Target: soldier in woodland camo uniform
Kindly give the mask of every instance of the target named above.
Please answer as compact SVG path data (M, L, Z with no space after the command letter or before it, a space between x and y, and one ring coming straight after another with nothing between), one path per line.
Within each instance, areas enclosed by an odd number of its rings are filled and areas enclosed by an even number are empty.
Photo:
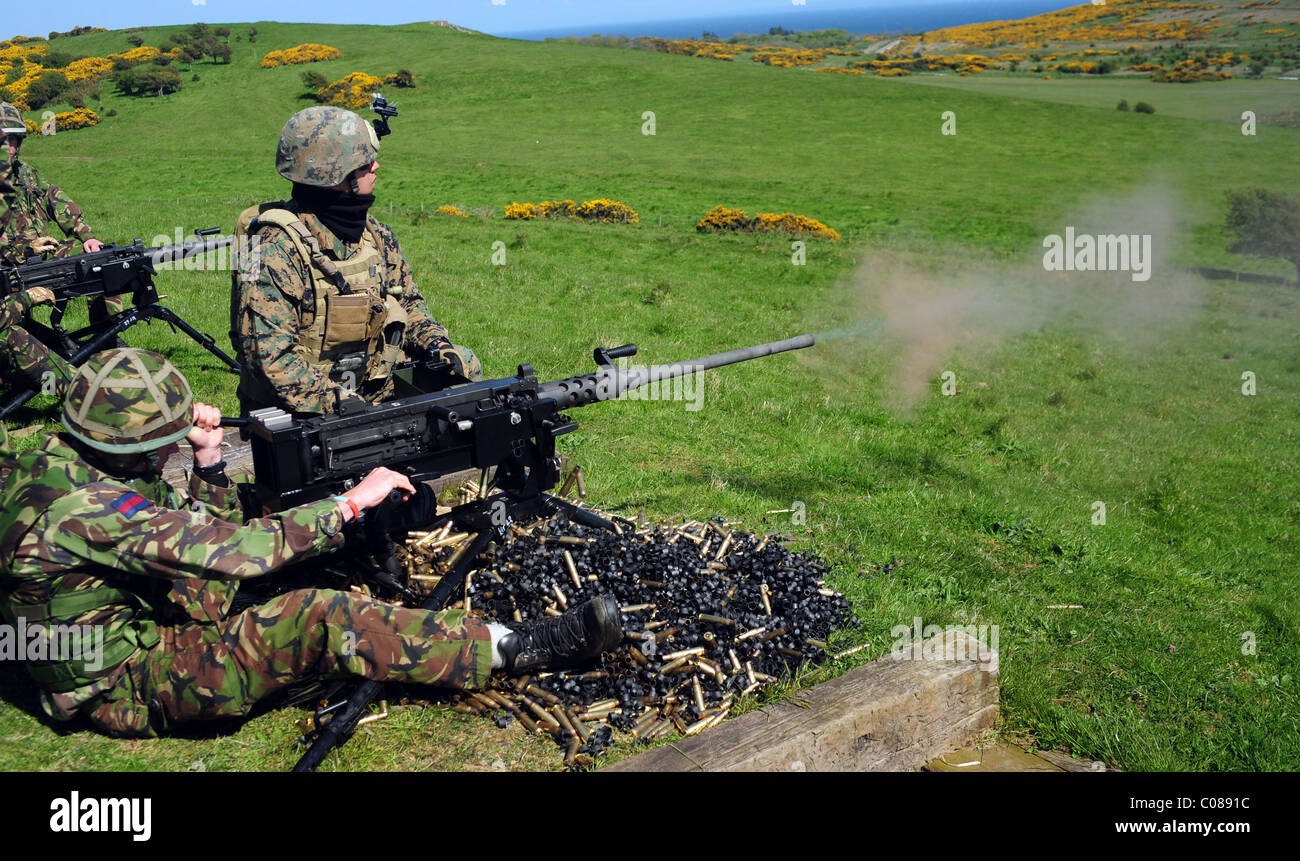
M229 611L238 582L329 551L346 542L344 526L396 490L413 491L405 476L379 467L345 494L240 524L235 489L223 472L219 411L194 401L186 381L163 357L143 351L119 348L98 354L79 369L67 392L62 417L67 432L50 437L44 447L0 460L0 609L11 634L28 643L27 669L42 689L42 706L56 720L83 714L106 733L129 736L152 736L180 721L246 715L256 701L304 676L345 676L466 687L482 685L494 667L520 673L590 659L622 638L617 603L608 595L562 617L505 628L454 610L434 612L402 608L349 592L301 588L232 616ZM187 494L180 494L161 480L159 468L181 437L189 440L196 456ZM48 653L31 653L31 630L43 630Z
M27 131L21 115L13 105L0 101L0 133L4 136L5 159L0 170L0 193L5 207L0 217L0 266L19 265L31 259L60 258L72 253L79 241L89 253L102 247L83 218L81 209L58 188L42 179L35 169L19 159L19 152ZM5 332L0 358L23 377L31 388L48 388L44 372L51 371L55 389L47 393L62 395L63 387L71 378L71 367L23 327L34 304L53 304L53 296L42 295L23 298L11 297L0 311L4 318ZM90 303L91 320L96 321L122 309L121 297L99 298ZM57 226L68 238L61 242L51 237L52 225Z
M272 405L301 415L336 412L339 402L355 395L375 404L393 395L392 367L404 359L430 357L446 360L464 379L481 379L481 366L470 349L453 346L446 329L430 316L392 231L367 213L373 203L379 141L370 125L352 112L329 106L308 108L292 116L282 131L277 154L278 173L293 182L292 199L251 208L241 215L237 231L260 237L249 262L232 278L231 335L242 368L239 395L244 412Z

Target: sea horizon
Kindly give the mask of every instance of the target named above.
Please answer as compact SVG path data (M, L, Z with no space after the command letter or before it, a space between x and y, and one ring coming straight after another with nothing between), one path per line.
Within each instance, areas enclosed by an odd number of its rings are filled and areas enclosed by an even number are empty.
M672 19L573 25L517 31L491 32L495 36L538 41L550 38L601 36L646 36L675 39L700 38L706 30L724 39L739 33L766 35L773 26L793 30L842 29L854 34L899 35L973 23L1024 18L1081 4L1051 0L995 0L988 2L969 0L955 0L951 2L918 6L904 3L866 8L816 9L794 5L787 11L707 16Z

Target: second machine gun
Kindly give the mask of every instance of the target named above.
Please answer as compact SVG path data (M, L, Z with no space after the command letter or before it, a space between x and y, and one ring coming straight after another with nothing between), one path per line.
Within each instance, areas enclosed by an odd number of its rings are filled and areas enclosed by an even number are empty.
M345 491L378 465L406 473L414 484L468 469L495 470L494 492L419 524L419 528L435 529L449 523L475 537L422 603L424 609L439 610L459 587L477 559L493 540L503 544L510 524L564 512L573 522L613 530L612 522L547 492L559 481L560 466L554 440L579 427L561 411L615 398L643 386L777 353L809 347L816 343L810 334L672 364L623 369L613 360L635 355L635 345L595 350L596 372L550 382L539 382L530 364L519 365L516 376L488 380L372 406L362 405L344 414L298 419L274 407L253 412L249 418L256 490L261 506L278 511ZM294 770L312 771L332 748L349 738L382 685L369 681L361 683L349 698L317 711L315 739ZM395 560L390 557L376 578L389 589L411 599ZM386 505L369 515L383 519Z
M181 331L237 372L238 363L219 349L211 336L201 333L161 303L153 280L157 265L182 261L232 244L232 237L213 237L219 228L196 231L197 238L183 243L159 247L144 247L139 239L127 246L105 245L100 251L51 260L31 262L0 269L0 284L7 295L42 286L54 292L55 305L49 326L30 319L23 324L31 335L75 367L100 350L112 345L120 334L137 323L158 319ZM132 306L69 333L61 325L68 300L116 296L131 293ZM0 406L0 418L4 418L36 394L34 389L21 389Z

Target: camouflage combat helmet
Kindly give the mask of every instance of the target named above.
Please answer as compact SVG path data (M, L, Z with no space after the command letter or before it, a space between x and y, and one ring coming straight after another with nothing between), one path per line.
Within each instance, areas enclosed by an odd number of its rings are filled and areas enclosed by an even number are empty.
M27 129L21 114L15 106L7 102L0 101L0 134L7 135L13 134L23 136L27 135Z
M372 126L353 112L334 106L316 106L296 112L283 127L277 150L276 169L287 180L307 185L327 188L337 185L356 169L370 164L378 158L379 141Z
M193 398L190 386L181 373L165 358L155 353L138 349L122 348L100 352L79 368L68 388L64 401L62 423L71 435L92 448L111 454L126 454L152 451L184 438L192 427L191 409Z

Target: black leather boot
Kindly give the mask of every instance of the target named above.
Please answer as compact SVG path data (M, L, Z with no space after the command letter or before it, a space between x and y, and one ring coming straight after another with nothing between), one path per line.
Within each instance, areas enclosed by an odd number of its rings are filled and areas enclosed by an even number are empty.
M572 609L561 616L509 625L513 630L499 641L498 649L504 660L506 673L520 675L542 669L552 669L577 665L595 658L618 645L622 638L621 614L616 599L611 595L603 595Z

